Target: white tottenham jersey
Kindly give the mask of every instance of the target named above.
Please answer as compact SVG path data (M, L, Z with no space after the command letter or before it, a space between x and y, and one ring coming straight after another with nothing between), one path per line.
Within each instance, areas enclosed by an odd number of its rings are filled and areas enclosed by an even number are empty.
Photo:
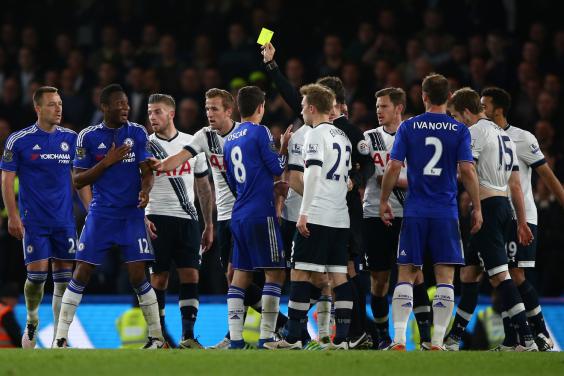
M167 172L156 172L154 184L150 194L150 199L145 211L148 214L170 216L198 220L197 212L194 203L194 177L200 177L208 175L208 169L204 154L199 154L175 169ZM178 152L193 139L193 136L179 131L176 136L168 140L163 139L154 134L149 137L149 142L152 153L159 159L163 159Z
M304 158L302 152L306 136L312 128L306 125L302 125L296 132L294 132L288 143L288 170L293 170L303 172L304 170ZM290 188L288 193L282 213L282 218L288 221L297 222L299 217L300 209L302 200L302 196Z
M508 126L505 131L516 145L516 151L519 168L520 182L524 197L526 217L526 222L536 225L538 224L537 210L534 199L531 183L531 177L533 169L546 163L545 158L534 135L527 131L513 126Z
M203 128L197 132L191 142L184 147L194 155L201 153L205 154L211 167L213 180L215 188L215 192L217 211L217 219L221 221L230 219L235 199L235 194L231 190L227 182L226 169L224 161L223 149L225 142L225 137L235 130L239 126L239 122L234 122L233 128L227 134L222 136L209 126Z
M364 218L380 217L379 211L381 191L381 187L377 181L377 176L384 176L385 168L390 159L390 155L395 139L395 134L387 133L381 125L380 127L365 132L364 136L369 146L369 151L375 167L375 172L369 179L366 185L363 201L363 206ZM403 217L403 205L405 200L406 192L399 188L394 188L389 200L394 217ZM400 178L406 178L406 168L402 167L400 174Z
M512 171L518 169L515 144L505 132L493 122L487 119L480 119L477 123L470 127L471 139L471 146L473 158L477 161L476 166L478 176L479 184L485 187L499 191L507 192L508 188L508 182Z
M315 165L322 166L321 175L316 182L315 192L308 213L308 223L337 228L350 228L350 222L346 200L348 176L351 165L351 159L352 145L345 133L330 123L322 123L310 130L306 136L303 148L304 159L306 168Z

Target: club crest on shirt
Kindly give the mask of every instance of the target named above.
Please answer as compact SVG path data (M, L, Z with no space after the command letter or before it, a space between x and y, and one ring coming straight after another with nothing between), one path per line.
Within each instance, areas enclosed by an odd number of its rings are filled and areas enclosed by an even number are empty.
M31 254L33 251L33 247L32 245L28 245L26 248L27 253Z
M68 143L63 141L62 143L61 141L60 147L62 151L67 152L69 150L69 146Z
M133 147L134 143L133 139L129 138L126 138L124 141L124 145L126 145L130 147Z
M13 158L13 152L11 150L5 149L3 154L3 158L4 162L8 163L12 162Z

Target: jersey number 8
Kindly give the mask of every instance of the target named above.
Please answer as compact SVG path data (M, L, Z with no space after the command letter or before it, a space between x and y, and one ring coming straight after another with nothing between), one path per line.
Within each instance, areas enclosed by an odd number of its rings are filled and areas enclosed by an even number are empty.
M235 146L231 151L231 158L234 168L234 173L236 181L240 183L244 183L246 179L246 171L244 166L243 161L242 151L239 146Z

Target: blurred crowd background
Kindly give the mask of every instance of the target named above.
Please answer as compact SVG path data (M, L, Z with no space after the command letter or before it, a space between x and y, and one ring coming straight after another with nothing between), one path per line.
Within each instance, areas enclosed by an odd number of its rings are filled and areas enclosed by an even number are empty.
M263 121L277 138L293 120L291 112L268 79L256 40L262 26L275 31L273 43L276 48L276 59L285 75L296 88L323 76L334 75L341 77L345 86L349 120L363 131L377 126L374 105L374 92L386 86L403 87L409 97L405 117L424 112L421 96L421 79L431 72L439 72L448 77L453 90L467 85L479 91L490 85L502 86L512 94L513 104L509 116L510 123L533 133L560 181L564 180L564 100L562 84L564 77L564 30L557 8L558 1L476 0L458 1L420 0L326 2L322 1L236 0L176 1L123 0L107 1L86 0L68 1L43 0L30 2L3 0L0 16L0 154L8 134L34 123L35 117L31 97L35 89L43 85L58 86L63 102L63 125L76 131L100 122L103 117L97 106L101 88L111 83L121 83L130 97L130 120L147 125L147 96L158 92L172 94L177 100L176 126L179 130L192 134L207 124L203 107L205 91L213 87L225 88L235 94L240 87L251 84L262 87L267 94L267 112ZM543 296L560 296L564 291L564 213L544 185L535 179L534 190L539 212L539 238L536 270L531 277ZM6 214L4 210L0 218L0 284L13 280L23 285L25 277L20 243L7 234ZM127 279L119 263L118 252L112 252L87 289L89 293L130 293ZM204 256L200 291L204 294L224 293L225 287L216 252L212 250ZM77 204L77 217L83 217L83 211Z

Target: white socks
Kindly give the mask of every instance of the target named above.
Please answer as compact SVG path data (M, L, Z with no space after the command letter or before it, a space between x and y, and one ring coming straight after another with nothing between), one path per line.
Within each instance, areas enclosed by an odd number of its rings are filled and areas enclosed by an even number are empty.
M392 312L394 331L394 343L406 345L406 331L407 325L413 306L413 285L407 282L399 282L394 290L392 302Z
M141 308L143 315L148 326L148 336L154 338L161 340L163 340L162 327L161 329L159 310L156 294L149 282L145 281L138 287L134 289L137 294L140 308Z
M432 303L433 311L433 325L432 344L438 346L442 346L445 333L451 319L454 306L454 289L452 284L438 284L437 287L435 296Z
M230 335L230 339L233 341L239 341L243 339L242 334L244 325L245 311L244 300L245 294L245 290L232 285L229 289L227 297L228 313L228 323ZM262 332L262 322L261 324L261 334Z
M84 288L80 283L73 279L69 283L63 295L61 305L57 329L55 339L64 338L68 340L68 334L70 325L75 317L76 310L82 299Z
M274 283L265 283L262 294L262 308L259 339L270 339L274 337L275 329L279 311L279 304L281 292L281 286Z
M331 314L332 296L322 295L319 299L317 303L317 319L318 333L319 339L331 336L331 330L330 326L331 318Z
M37 325L39 320L38 314L39 306L43 298L44 292L44 285L47 278L48 272L28 272L24 287L24 292L27 314L27 322L32 324Z

